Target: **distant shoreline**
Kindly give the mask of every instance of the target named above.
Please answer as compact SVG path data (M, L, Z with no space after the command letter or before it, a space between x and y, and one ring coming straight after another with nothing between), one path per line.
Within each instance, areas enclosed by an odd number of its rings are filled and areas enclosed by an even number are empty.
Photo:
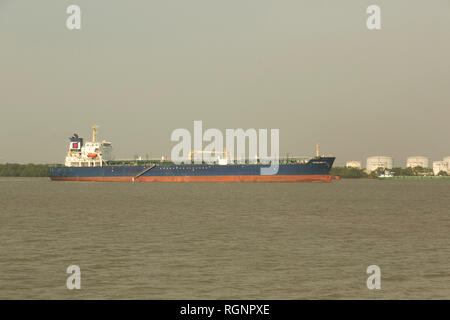
M0 164L0 177L49 177L49 168L56 166L64 166L61 164L27 164L9 163L4 164ZM342 167L333 167L330 171L330 175L334 176L338 176L343 179L377 179L378 177L376 173L367 174L363 169ZM411 177L415 177L412 174Z
M0 177L49 177L49 166L60 166L53 164L25 164L9 163L4 164L0 164Z
M58 166L63 166L60 164L27 164L8 163L4 164L0 164L0 177L49 177L49 167ZM363 170L352 168L335 167L331 169L330 174L334 176L338 176L345 179L350 178L371 178Z

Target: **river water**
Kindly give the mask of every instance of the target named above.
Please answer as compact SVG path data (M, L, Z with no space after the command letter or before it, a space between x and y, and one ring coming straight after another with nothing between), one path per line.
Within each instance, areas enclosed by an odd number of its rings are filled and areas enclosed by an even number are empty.
M344 180L325 183L126 183L52 182L45 178L0 178L0 299L51 299L131 299L396 299L400 298L423 299L450 299L450 181L402 181ZM78 265L81 270L81 290L68 290L66 286L68 265ZM368 275L365 271L370 264L381 268L381 290L369 290L366 285Z

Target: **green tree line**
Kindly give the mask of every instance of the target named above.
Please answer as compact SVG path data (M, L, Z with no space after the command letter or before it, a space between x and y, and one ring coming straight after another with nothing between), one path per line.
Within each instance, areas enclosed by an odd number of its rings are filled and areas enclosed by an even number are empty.
M42 164L25 164L8 163L4 164L0 164L0 176L7 177L48 177L49 173L49 167L56 165ZM376 178L385 169L376 170L369 175L362 169L342 167L333 167L330 172L330 175L337 176L344 178ZM388 170L394 173L395 176L405 176L428 175L432 175L432 170L428 168L423 168L417 167L415 168L395 168ZM441 172L440 175L448 174L445 172Z
M25 164L7 163L5 164L0 164L0 176L7 177L49 177L49 169L48 169L50 165L44 164Z
M367 178L368 174L362 169L355 168L349 167L333 167L330 171L330 175L334 176L338 176L342 178Z
M9 163L5 164L0 164L0 176L7 177L48 177L49 173L49 167L55 165L41 164L24 164ZM337 167L333 167L329 173L334 176L339 176L342 178L367 178L368 176L363 170L355 168Z

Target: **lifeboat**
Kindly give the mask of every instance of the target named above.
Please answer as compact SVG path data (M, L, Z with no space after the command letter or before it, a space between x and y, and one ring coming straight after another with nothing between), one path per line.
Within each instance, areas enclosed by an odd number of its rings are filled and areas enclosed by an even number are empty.
M90 158L96 158L97 156L97 154L95 153L89 153L86 155Z

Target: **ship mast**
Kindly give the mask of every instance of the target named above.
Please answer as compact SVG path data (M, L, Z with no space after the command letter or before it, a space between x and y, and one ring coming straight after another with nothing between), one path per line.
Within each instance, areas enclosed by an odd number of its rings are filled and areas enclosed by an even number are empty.
M92 128L92 142L95 143L96 141L96 137L97 129L100 127L96 125L93 125Z
M318 158L320 156L319 153L319 144L316 144L316 157Z

